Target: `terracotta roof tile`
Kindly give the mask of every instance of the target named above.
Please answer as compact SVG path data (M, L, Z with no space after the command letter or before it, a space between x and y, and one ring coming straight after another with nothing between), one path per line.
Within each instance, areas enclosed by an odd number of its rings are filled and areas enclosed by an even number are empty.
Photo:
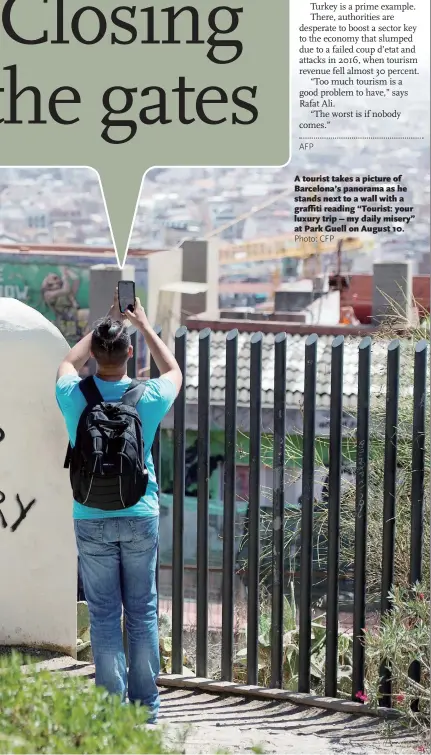
M286 391L287 408L298 408L303 402L305 347L307 336L287 334ZM225 384L225 354L226 332L213 331L211 335L210 380L211 404L224 404ZM317 408L326 409L330 406L331 361L331 348L334 336L321 336L318 341L317 393L316 402ZM357 398L358 347L360 338L350 338L345 340L344 353L344 388L343 405L346 410L355 409ZM263 334L262 353L262 406L267 408L273 406L274 394L274 334ZM238 406L249 406L250 366L250 333L238 333ZM196 402L198 397L198 347L199 331L190 330L187 337L187 364L186 397L189 402ZM372 375L382 375L386 369L386 354L387 344L380 342L373 344Z

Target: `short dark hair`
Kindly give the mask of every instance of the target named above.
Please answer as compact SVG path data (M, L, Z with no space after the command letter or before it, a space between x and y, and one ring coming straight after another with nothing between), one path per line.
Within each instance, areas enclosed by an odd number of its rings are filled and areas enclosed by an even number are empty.
M118 366L123 364L127 361L131 340L126 328L122 323L108 316L96 322L94 326L91 342L91 350L97 362L102 365L109 365Z

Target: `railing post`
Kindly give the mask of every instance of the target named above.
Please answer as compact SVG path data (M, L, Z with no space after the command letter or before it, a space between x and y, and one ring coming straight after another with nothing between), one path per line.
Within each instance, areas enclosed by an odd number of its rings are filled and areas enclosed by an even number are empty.
M249 498L248 570L248 609L247 632L247 684L256 685L258 681L259 589L260 565L260 477L261 455L261 421L262 359L262 333L256 333L251 336L250 347L250 403Z
M388 347L387 370L385 435L384 483L383 498L383 528L382 561L381 604L381 617L391 610L391 602L389 594L393 584L394 572L395 537L396 498L397 464L398 411L399 393L400 345L398 340L393 340ZM391 675L387 659L382 659L380 674L382 679L380 687L381 696L380 705L386 707L392 707L392 690Z
M152 454L154 469L160 496L160 484L161 462L160 425L157 429L154 439L152 449ZM159 606L160 598L159 594L160 574L160 547L158 547L156 570L157 605L157 615L159 615ZM160 375L158 368L152 356L150 357L150 379L157 379ZM157 336L161 338L162 330L160 326L156 326L154 330Z
M186 401L186 349L187 329L183 325L177 331L175 337L175 356L183 377L183 384L174 405L174 450L173 513L173 543L172 566L172 673L177 674L182 674L183 668L183 619L184 597L184 553L183 544L184 522L185 472L185 423Z
M197 459L198 463L197 482L197 626L196 653L196 673L198 677L206 677L208 661L208 568L209 564L208 541L209 514L210 426L210 341L211 333L210 328L206 328L199 333L198 411L198 444Z
M424 497L426 426L427 369L428 359L428 342L422 339L415 347L414 375L413 418L412 443L412 469L411 492L411 532L410 555L410 584L414 585L422 580L423 544L424 509ZM409 676L414 681L420 684L421 672L420 663L416 660L410 665ZM413 700L412 709L417 712L419 708L418 700Z
M130 378L135 379L137 374L137 355L138 337L138 333L135 329L130 338L133 349L133 353L132 357L128 360L127 365L127 373Z
M138 339L138 332L136 331L131 334L131 344L133 348L133 354L127 363L127 376L134 379L137 377L137 367L138 361L137 357ZM122 616L122 627L123 643L126 660L127 665L129 661L129 654L128 639L125 614L123 609ZM156 579L158 574L158 568L157 566ZM158 604L157 606L157 613L158 611ZM157 590L157 596L158 594L158 588Z
M363 691L364 687L365 661L365 650L363 642L366 617L366 552L367 530L369 463L370 388L371 376L371 337L364 337L359 346L358 385L356 454L356 492L355 537L354 589L353 648L352 699L357 702L357 693Z
M234 607L235 529L236 477L236 447L237 425L237 374L238 330L232 330L227 334L226 341L225 411L225 449L224 472L224 507L223 532L222 618L221 681L232 681L234 637Z
M340 516L341 489L342 441L343 402L343 362L344 336L337 336L334 340L332 346L331 381L330 421L329 460L328 520L327 600L326 625L325 695L329 697L337 697L338 651L339 591Z
M300 584L299 648L299 668L298 691L302 693L310 693L311 632L312 609L311 604L313 557L313 518L314 496L315 456L316 389L317 359L317 334L308 336L305 347L304 387L303 434L302 489L301 535L300 566L301 575Z
M274 426L273 459L273 487L272 578L272 611L271 634L271 687L282 689L283 685L283 632L284 586L284 502L285 480L284 468L285 464L286 422L286 346L287 340L286 333L278 333L275 338L274 395Z
M425 456L427 377L428 343L422 339L416 346L415 353L414 379L413 416L412 447L411 513L410 579L412 585L422 580L423 540Z

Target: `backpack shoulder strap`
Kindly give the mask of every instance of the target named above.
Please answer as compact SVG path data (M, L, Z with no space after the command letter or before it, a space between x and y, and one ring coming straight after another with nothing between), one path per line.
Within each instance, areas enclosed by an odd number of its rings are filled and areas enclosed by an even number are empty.
M98 389L92 376L90 376L80 381L79 386L82 393L88 405L92 407L103 401L103 397ZM72 459L72 452L73 450L70 442L69 442L64 463L64 468L69 469Z
M64 463L64 467L65 469L69 469L72 455L72 447L70 441L67 448L67 450Z
M132 407L136 407L145 391L145 383L142 381L134 379L130 384L123 395L121 402L126 405Z
M93 376L89 376L83 379L79 384L80 389L84 396L89 406L94 406L98 404L103 402L104 400L100 392L95 383Z

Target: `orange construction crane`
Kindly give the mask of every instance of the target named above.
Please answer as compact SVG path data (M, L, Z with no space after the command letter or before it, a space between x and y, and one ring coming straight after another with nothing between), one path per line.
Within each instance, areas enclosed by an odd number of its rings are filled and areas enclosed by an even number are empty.
M358 238L337 236L330 242L305 242L295 243L293 234L285 234L278 236L264 238L222 246L219 251L219 265L230 265L242 263L281 261L286 258L306 259L316 256L338 253L342 242L342 252L361 251L372 248L372 242L362 240Z

